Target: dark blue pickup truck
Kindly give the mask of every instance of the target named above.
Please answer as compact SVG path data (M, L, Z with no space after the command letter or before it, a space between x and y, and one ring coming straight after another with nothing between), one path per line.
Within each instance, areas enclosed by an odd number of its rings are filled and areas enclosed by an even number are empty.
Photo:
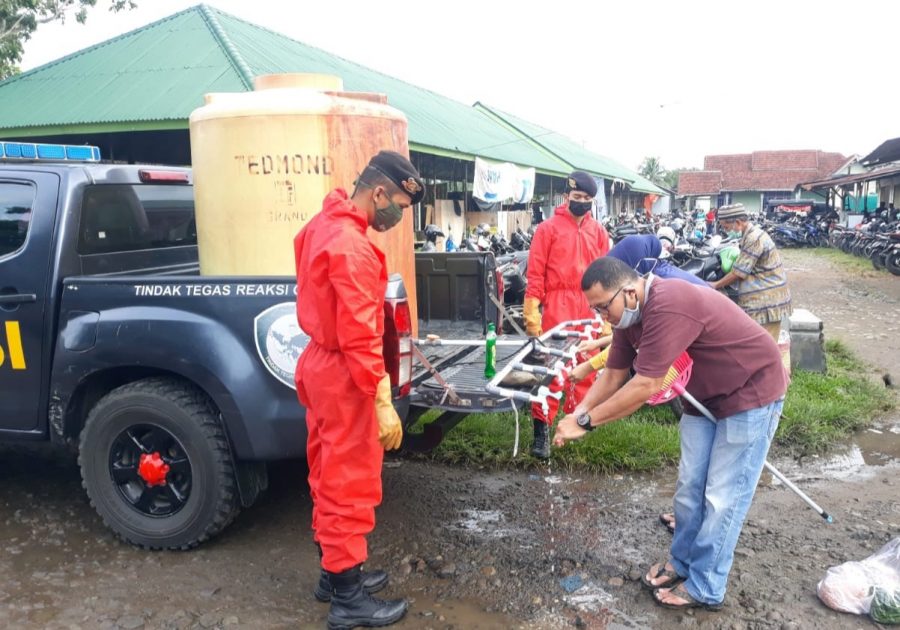
M267 484L265 461L305 456L306 428L293 386L294 365L307 340L295 318L296 283L293 277L199 277L191 175L188 169L102 164L69 156L71 161L42 161L37 151L51 151L55 145L0 143L0 242L0 437L10 440L45 440L77 446L85 490L106 524L127 541L151 548L188 548L222 530ZM411 319L402 282L397 275L390 282L386 305L385 355L400 413L406 418L411 376Z
M294 277L200 277L190 169L98 163L92 148L0 142L0 435L1 439L50 441L77 448L84 488L104 522L125 541L148 548L189 549L219 532L267 486L266 461L305 457L305 417L293 388L293 368L307 341L295 318L296 283ZM403 448L428 449L468 413L489 407L476 360L455 368L461 381L455 406L446 402L442 383L427 372L414 372L411 316L402 281L395 275L387 287L384 352L398 410L409 426L429 408L441 407L444 412L421 433L406 435ZM492 255L427 254L417 261L417 281L424 318L419 328L466 319L481 332L484 321L498 317L485 292L497 290ZM433 358L436 366L453 366L472 352L467 348Z

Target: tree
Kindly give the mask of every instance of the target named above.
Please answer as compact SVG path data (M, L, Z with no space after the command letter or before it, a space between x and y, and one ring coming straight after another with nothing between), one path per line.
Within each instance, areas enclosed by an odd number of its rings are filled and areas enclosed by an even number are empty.
M18 72L18 63L21 59L24 51L24 45L40 25L56 21L63 22L69 17L73 17L78 23L86 22L88 8L96 6L98 0L0 0L0 81ZM136 0L103 0L109 2L111 11L116 12L137 7Z
M665 178L666 172L661 163L659 157L651 157L649 156L644 158L639 168L639 174L653 183L660 186L667 186Z

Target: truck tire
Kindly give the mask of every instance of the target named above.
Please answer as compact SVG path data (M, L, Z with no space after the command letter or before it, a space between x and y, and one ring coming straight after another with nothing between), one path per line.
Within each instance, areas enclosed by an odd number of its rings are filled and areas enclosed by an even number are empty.
M91 503L107 526L125 542L148 549L185 550L196 546L223 530L240 510L233 460L226 435L208 396L193 386L171 378L155 377L128 384L111 391L92 408L80 436L79 461L83 484Z

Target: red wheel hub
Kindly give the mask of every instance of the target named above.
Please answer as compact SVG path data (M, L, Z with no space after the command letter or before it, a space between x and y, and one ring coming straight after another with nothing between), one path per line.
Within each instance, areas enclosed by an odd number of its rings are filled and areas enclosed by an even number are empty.
M166 484L166 477L171 467L164 462L158 452L150 454L145 453L141 455L138 470L139 475L149 487Z

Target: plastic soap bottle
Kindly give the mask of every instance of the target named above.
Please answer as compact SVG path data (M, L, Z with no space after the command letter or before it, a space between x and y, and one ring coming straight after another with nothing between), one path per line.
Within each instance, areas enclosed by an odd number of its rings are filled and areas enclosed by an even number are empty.
M496 345L497 335L494 323L488 323L487 328L485 351L485 368L484 372L485 378L490 379L494 377L496 373Z

